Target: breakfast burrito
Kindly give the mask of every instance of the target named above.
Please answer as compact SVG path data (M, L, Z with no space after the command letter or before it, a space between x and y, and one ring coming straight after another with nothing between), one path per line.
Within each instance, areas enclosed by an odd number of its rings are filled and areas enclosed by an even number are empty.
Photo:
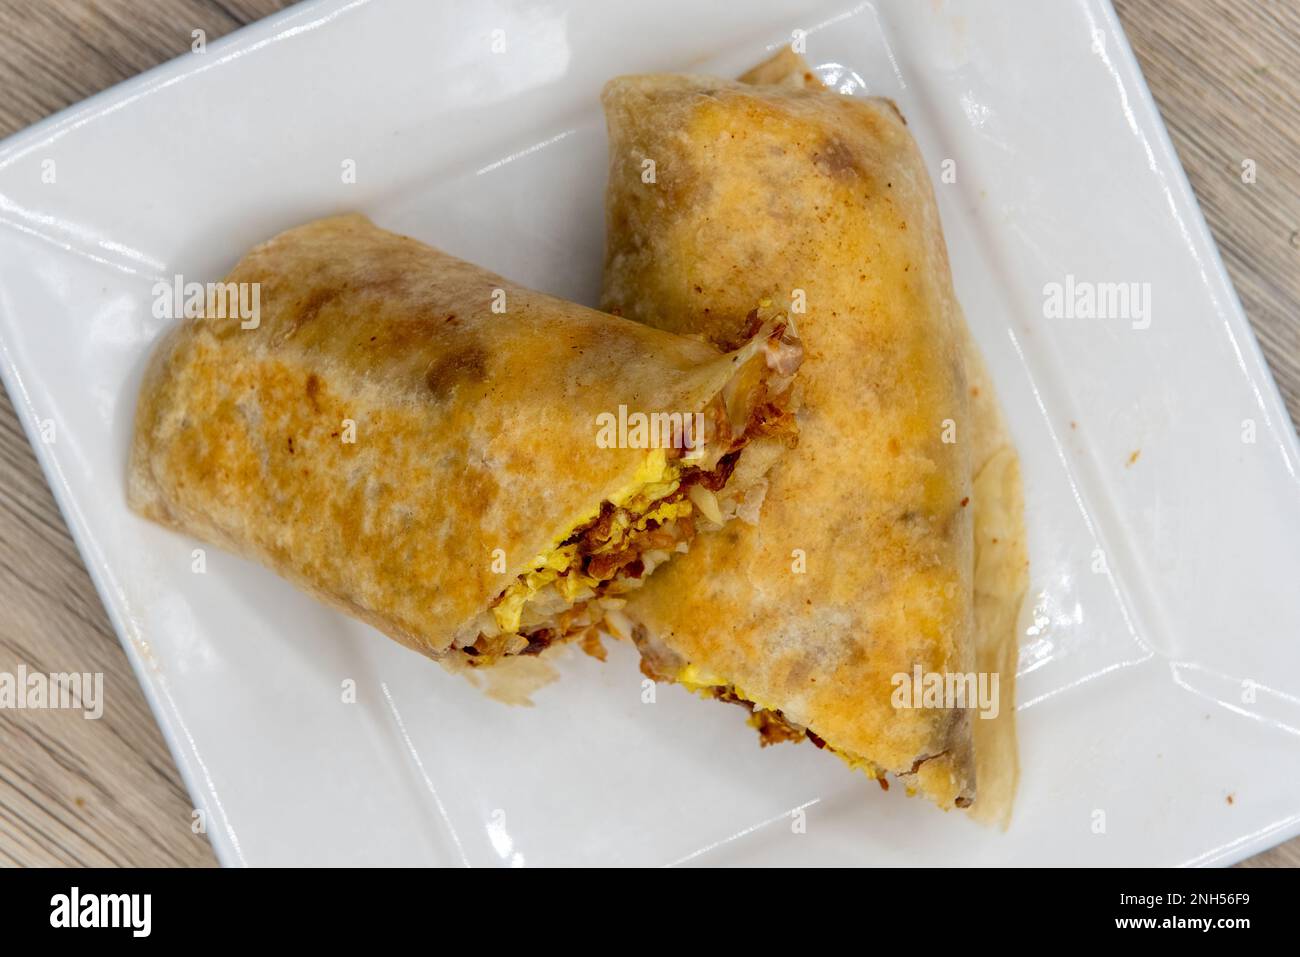
M844 97L822 88L800 58L787 51L735 82L704 76L651 75L615 78L604 91L610 148L603 308L671 332L701 334L722 350L743 345L752 325L752 300L769 300L788 309L807 354L800 376L799 448L772 467L757 524L736 523L705 535L628 602L623 614L647 675L745 706L764 743L808 739L887 785L889 775L947 808L973 805L991 819L1004 820L1016 775L1013 721L1016 610L1026 585L1018 465L953 292L943 235L925 164L897 108L888 100Z
M490 272L351 215L316 221L279 235L248 252L217 292L253 290L257 315L230 317L209 288L203 312L178 324L156 349L143 379L129 469L129 502L137 513L263 563L316 597L428 656L479 666L588 633L658 566L687 549L696 534L757 513L763 473L796 436L788 400L801 349L784 319L767 303L752 304L751 334L729 352L520 287ZM745 454L750 439L761 440L762 455Z

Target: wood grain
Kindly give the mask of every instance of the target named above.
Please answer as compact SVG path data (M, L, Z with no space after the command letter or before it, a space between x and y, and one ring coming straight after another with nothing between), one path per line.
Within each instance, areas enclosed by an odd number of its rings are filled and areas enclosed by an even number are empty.
M109 707L100 721L86 721L77 712L0 710L0 865L208 865L216 863L204 838L191 832L191 803L7 398L0 396L0 670L103 671ZM1300 47L1300 5L1233 0L1117 0L1117 8L1294 421L1300 420ZM189 49L192 29L204 29L209 41L289 4L276 0L0 0L0 138ZM1300 839L1248 861L1247 866L1300 865ZM1241 163L1255 160L1258 181L1242 183Z

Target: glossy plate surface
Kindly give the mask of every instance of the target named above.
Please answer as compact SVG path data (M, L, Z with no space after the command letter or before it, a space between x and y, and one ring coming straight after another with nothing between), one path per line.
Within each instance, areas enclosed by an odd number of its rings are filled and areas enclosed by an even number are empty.
M140 77L18 135L0 147L0 341L5 382L225 864L874 863L1227 863L1300 830L1300 492L1297 441L1113 12L1104 2L795 3L353 2L307 3ZM192 542L139 521L124 508L123 472L139 374L164 322L151 314L158 279L218 280L250 245L303 220L349 209L544 290L592 304L599 288L605 143L597 93L611 75L655 69L738 73L804 29L809 60L845 93L891 95L906 115L935 177L959 296L991 366L1024 460L1032 566L1019 691L1023 775L1015 822L1005 835L880 788L808 746L760 749L738 713L667 687L645 705L633 650L615 646L606 665L572 653L532 708L508 708L250 564L209 549L205 575L191 573ZM1069 282L1148 284L1150 314L1112 319L1047 318L1044 287ZM340 702L345 679L357 682L357 704ZM804 809L806 834L790 827L794 808Z

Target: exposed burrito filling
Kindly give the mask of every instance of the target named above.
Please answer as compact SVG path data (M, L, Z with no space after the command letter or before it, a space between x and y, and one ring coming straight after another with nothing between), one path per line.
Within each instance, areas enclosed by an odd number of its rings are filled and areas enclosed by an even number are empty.
M718 528L747 509L746 489L730 481L750 441L764 436L792 446L797 440L794 416L789 409L789 391L803 352L781 323L774 323L766 336L752 341L730 383L704 407L704 438L695 449L652 448L629 489L602 503L594 517L582 523L508 585L475 624L478 632L454 643L472 665L485 665L507 655L537 654L553 643L590 633L625 603L621 596L640 585L650 573L676 553L684 553L699 530Z
M642 655L642 671L654 680L674 682L701 696L740 705L748 711L747 723L758 732L761 747L786 742L796 743L808 739L819 749L833 753L851 767L878 781L888 791L887 769L857 754L832 746L811 729L791 719L779 709L768 707L758 702L749 694L721 678L708 674L692 664L679 665L677 657L652 646L651 639L642 629L637 629L634 638ZM909 771L897 774L899 778L906 779L917 772L924 762L939 755L929 755L915 762ZM956 807L969 807L969 799L957 798ZM665 666L673 673L667 675L659 669Z

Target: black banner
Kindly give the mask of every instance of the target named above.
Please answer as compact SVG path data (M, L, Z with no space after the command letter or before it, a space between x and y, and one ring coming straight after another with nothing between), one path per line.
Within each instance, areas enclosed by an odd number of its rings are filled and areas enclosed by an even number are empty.
M526 872L480 885L481 874L370 870L248 870L143 871L0 870L0 917L11 944L35 937L77 938L77 943L149 941L212 943L290 939L296 944L375 940L393 932L436 931L442 910L467 918L487 908L524 911L505 920L521 929L540 903L570 911L580 903L564 885L573 880L587 920L600 922L658 911L668 927L640 929L671 940L684 932L691 943L700 943L697 932L686 929L706 911L714 914L703 923L722 932L753 932L719 925L718 901L718 877L693 870L650 878L623 873L604 876L596 896L582 875L548 874L540 886ZM979 929L978 938L991 943L993 936L1051 941L1105 938L1183 941L1194 936L1227 944L1259 931L1278 933L1293 926L1297 884L1295 870L1059 870L955 870L841 871L791 876L766 890L746 890L746 884L765 875L728 875L725 898L748 894L757 898L743 923L767 926L778 918L790 929L812 932L819 915L858 918L868 939L889 939L904 928L914 942L928 930L950 936L960 925ZM503 918L486 917L494 930Z

